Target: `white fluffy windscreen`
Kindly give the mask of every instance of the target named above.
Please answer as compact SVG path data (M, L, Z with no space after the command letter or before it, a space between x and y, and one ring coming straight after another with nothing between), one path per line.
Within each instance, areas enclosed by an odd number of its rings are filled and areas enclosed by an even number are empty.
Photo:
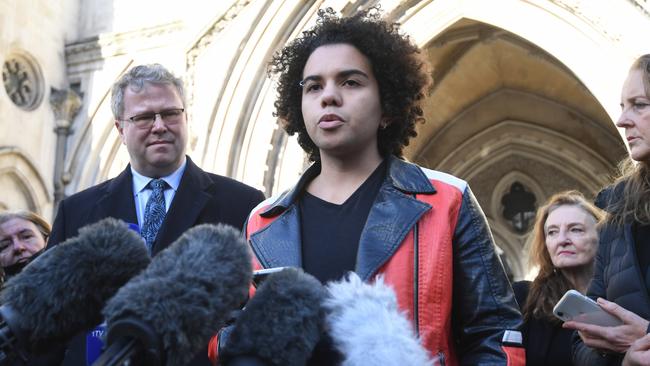
M327 311L326 324L336 347L344 356L343 366L381 365L392 366L418 366L439 364L436 357L431 357L419 341L410 322L403 313L399 311L395 294L391 287L385 284L382 277L378 277L373 284L364 283L355 273L350 273L344 280L327 284L329 296L324 305Z

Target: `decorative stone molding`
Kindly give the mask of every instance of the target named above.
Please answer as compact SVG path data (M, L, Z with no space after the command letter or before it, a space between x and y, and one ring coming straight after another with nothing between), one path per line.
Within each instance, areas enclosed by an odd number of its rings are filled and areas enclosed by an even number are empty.
M133 31L97 36L66 45L65 49L66 63L69 70L82 65L89 64L109 58L143 50L167 46L174 35L181 32L184 28L181 21L174 22L153 27L141 29Z
M505 227L510 227L510 223L503 217L503 205L502 198L506 195L513 183L518 182L524 185L527 190L534 195L536 201L536 205L535 209L541 205L546 198L544 191L537 181L524 172L517 171L513 171L506 175L494 186L492 196L490 200L490 206L483 208L488 210L490 216L501 223ZM519 236L526 236L526 232L523 233L514 231L509 228L512 233Z
M82 101L80 96L74 91L69 89L59 90L51 87L49 101L54 113L56 126L55 127L55 131L64 130L69 134L71 124L81 107Z
M649 16L650 18L650 5L647 0L628 0L632 3L647 16Z
M224 14L219 16L213 23L194 43L187 52L186 57L186 76L185 80L186 90L186 102L188 106L188 119L192 121L192 108L194 97L194 82L196 75L196 70L195 68L196 60L203 51L206 48L211 44L219 33L235 20L243 9L253 1L251 0L239 0L234 3Z
M616 33L611 30L620 29L620 19L613 17L611 13L603 12L605 5L609 0L604 1L584 0L551 0L552 2L568 11L595 29L610 41L619 42L623 36L620 33ZM630 1L637 3L640 1Z
M34 58L23 52L14 52L7 57L2 67L2 76L4 87L8 96L15 105L25 110L32 110L38 107L42 99L43 93L43 80L40 68Z
M594 192L607 183L607 179L599 173L609 171L610 165L603 157L579 141L549 129L519 121L505 120L475 135L452 151L435 168L446 171L469 180L481 172L481 168L493 164L501 159L506 155L516 155L545 163L556 168L577 181L583 182L588 189Z
M0 176L8 176L20 186L20 193L24 201L27 202L27 209L38 213L45 214L46 209L51 201L51 194L48 187L32 159L23 151L20 148L13 146L0 147ZM12 209L16 207L11 207L5 203L2 204L7 208Z
M66 186L69 182L69 176L65 175L63 171L67 150L67 141L68 137L71 133L71 127L75 117L81 107L82 101L80 96L74 91L69 89L61 90L51 88L49 101L55 115L55 121L56 125L54 129L56 136L56 145L54 175L53 181L54 187L54 210L53 214L55 214L59 203L65 196L64 191Z

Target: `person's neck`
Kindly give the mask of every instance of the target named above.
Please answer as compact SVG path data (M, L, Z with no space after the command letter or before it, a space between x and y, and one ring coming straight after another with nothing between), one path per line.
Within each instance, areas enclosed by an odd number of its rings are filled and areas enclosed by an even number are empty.
M307 186L307 191L311 194L324 200L336 204L341 204L347 200L367 179L381 163L384 159L377 153L361 154L351 157L339 158L321 154L321 173Z
M145 177L155 179L166 177L171 175L179 169L185 164L186 160L185 156L182 157L184 158L175 164L160 168L148 167L147 168L138 166L132 162L131 163L132 168L139 174Z
M584 294L585 294L593 273L590 265L586 266L582 266L577 268L570 269L564 268L563 272L567 279L571 282L575 289Z

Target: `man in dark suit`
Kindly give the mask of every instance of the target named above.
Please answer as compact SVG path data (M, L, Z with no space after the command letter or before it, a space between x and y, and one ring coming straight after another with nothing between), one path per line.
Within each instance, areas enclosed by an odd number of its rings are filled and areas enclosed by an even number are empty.
M248 214L264 197L262 192L232 179L203 171L185 154L188 130L183 83L160 64L135 66L125 74L113 85L111 106L115 119L115 125L130 155L130 163L119 176L75 194L60 203L48 247L55 245L78 233L79 228L107 217L119 218L138 227L152 256L167 247L189 228L202 223L223 223L242 228ZM77 337L67 353L64 365L86 365L85 337ZM192 365L209 365L206 350L202 350Z

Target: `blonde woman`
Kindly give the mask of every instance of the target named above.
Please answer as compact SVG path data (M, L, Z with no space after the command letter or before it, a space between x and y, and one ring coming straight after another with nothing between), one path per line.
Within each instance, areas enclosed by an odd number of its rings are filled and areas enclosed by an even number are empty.
M562 329L561 322L552 315L552 308L568 289L577 289L584 294L592 274L593 264L598 244L597 224L603 219L603 212L585 199L579 191L566 191L554 195L538 210L532 234L532 242L530 256L530 263L539 267L539 273L532 283L527 281L517 282L513 286L524 317L524 345L526 349L526 362L527 366L544 365L558 366L571 365L571 344L572 330Z
M575 337L574 360L577 365L620 365L624 355L634 342L644 337L648 332L650 313L650 164L650 55L644 55L635 61L624 84L621 97L622 114L616 123L619 128L624 129L631 160L626 163L622 175L615 184L603 191L597 199L605 208L609 215L600 232L600 245L595 264L594 277L586 294L595 300L607 311L622 320L623 326L605 327L576 322L565 322L564 327L578 331L579 337Z

